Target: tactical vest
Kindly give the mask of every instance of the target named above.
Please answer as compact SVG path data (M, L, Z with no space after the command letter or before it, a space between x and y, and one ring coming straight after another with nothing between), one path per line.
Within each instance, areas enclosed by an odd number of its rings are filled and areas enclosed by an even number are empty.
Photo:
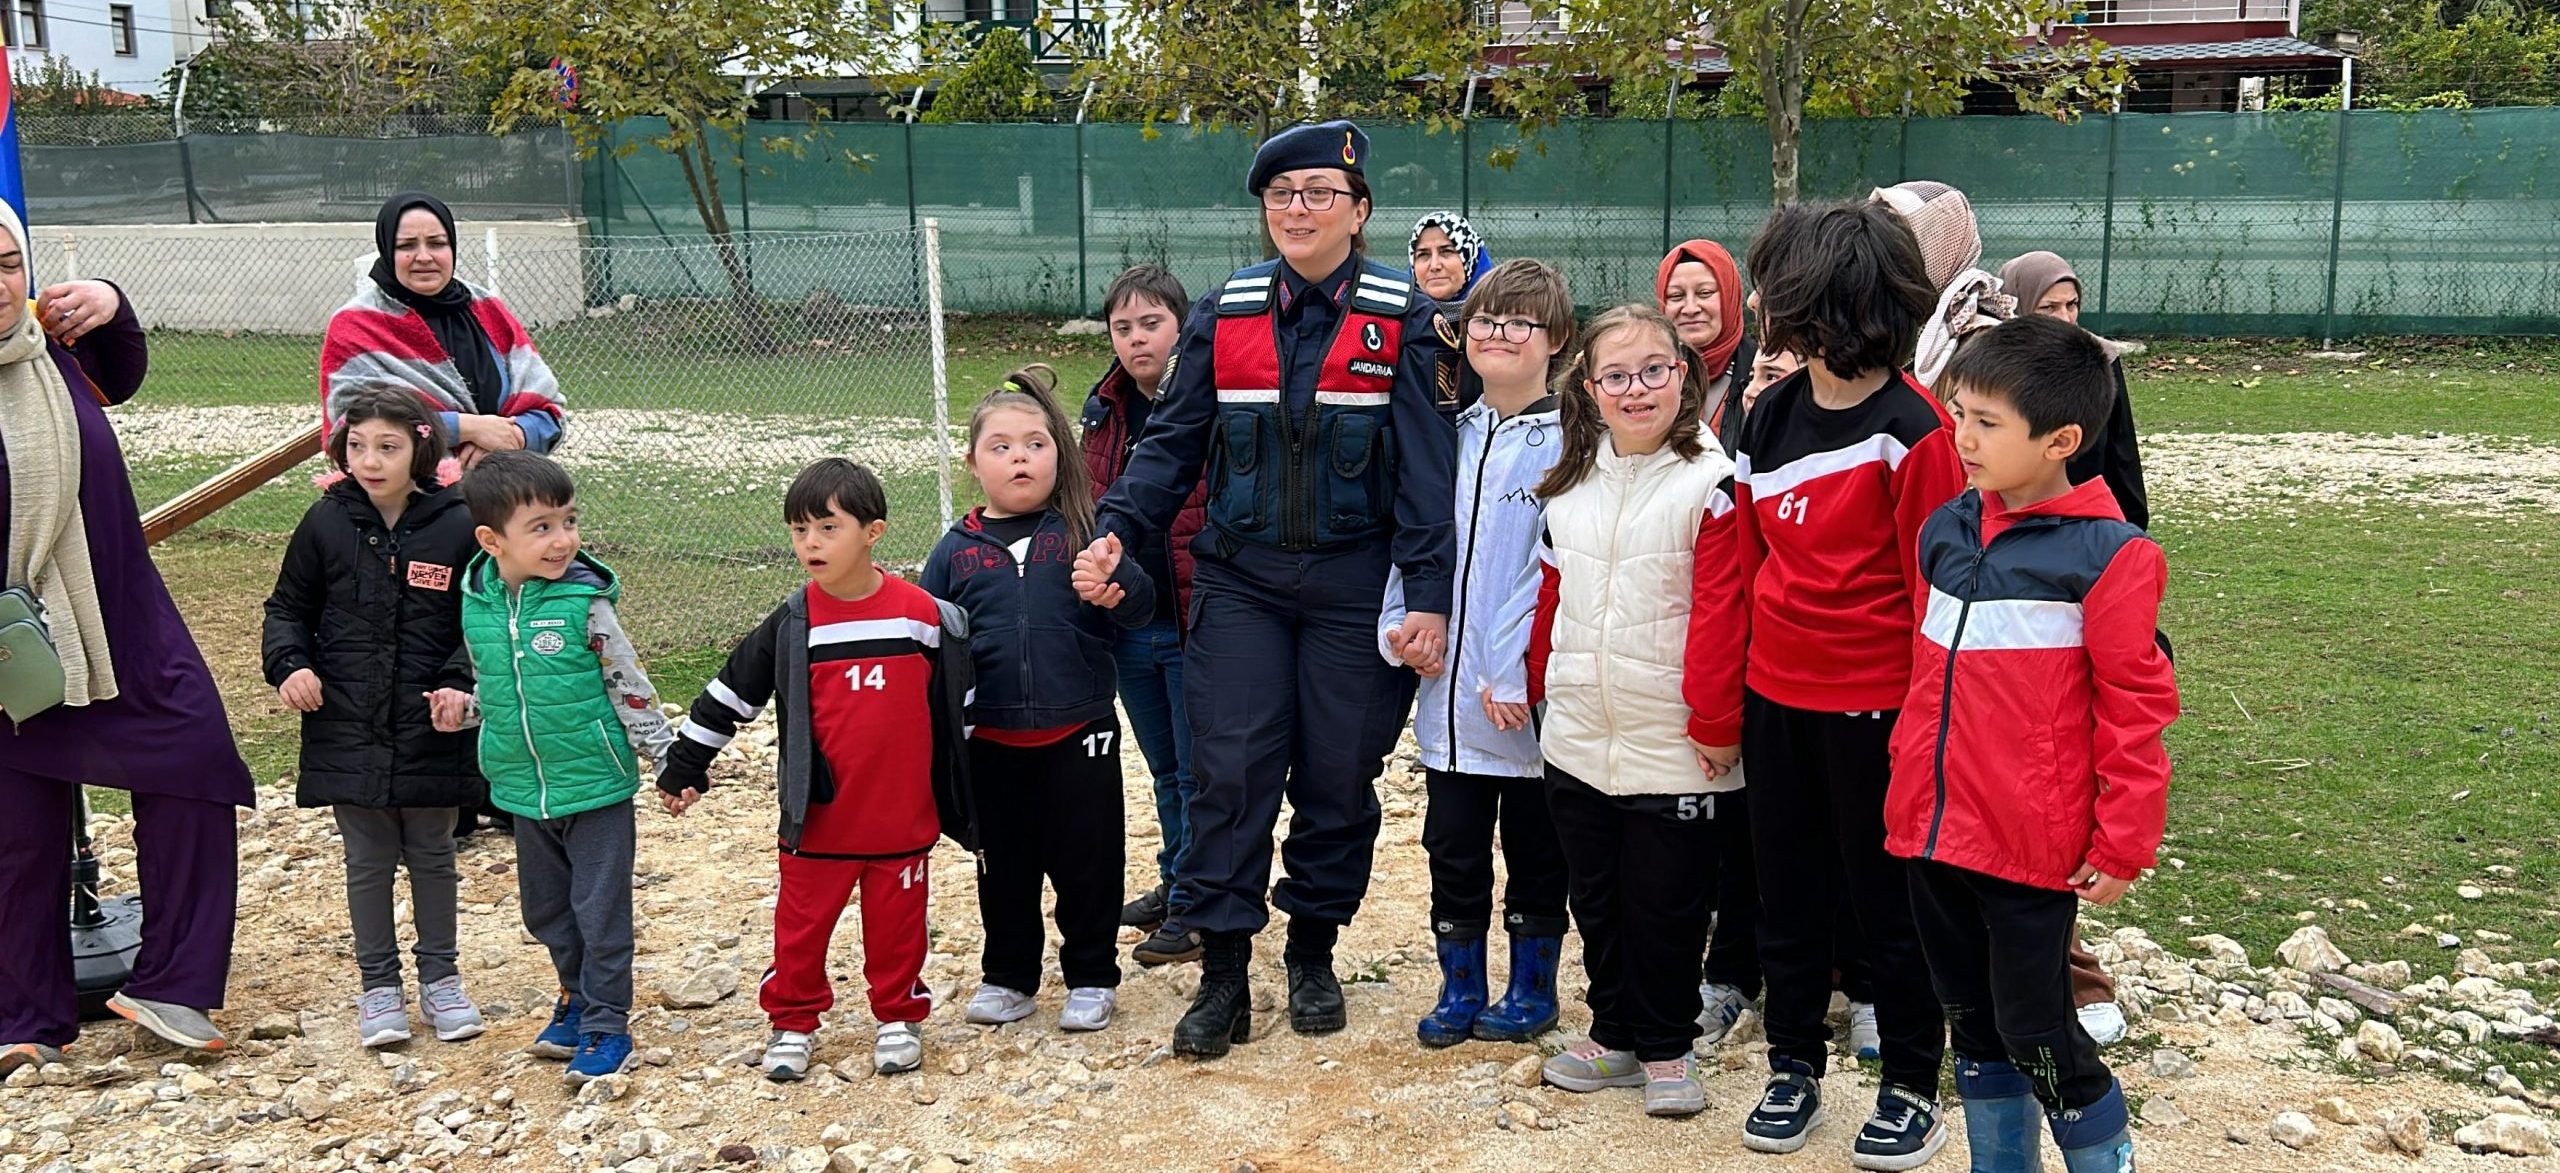
M1277 337L1279 260L1242 269L1227 280L1217 300L1213 380L1219 405L1209 467L1208 523L1245 542L1298 551L1360 541L1382 535L1392 520L1391 403L1411 285L1388 270L1365 262L1357 268L1351 295L1317 369L1313 400L1302 410L1291 410Z

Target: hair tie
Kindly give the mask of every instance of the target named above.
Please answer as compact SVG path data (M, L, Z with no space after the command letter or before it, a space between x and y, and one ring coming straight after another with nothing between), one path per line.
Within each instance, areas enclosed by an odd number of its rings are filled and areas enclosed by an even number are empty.
M421 424L416 426L416 432L419 438L423 439L431 437L431 429L429 425L425 424Z
M1028 394L1027 390L1016 381L1008 378L1002 384L1004 390L1020 394Z

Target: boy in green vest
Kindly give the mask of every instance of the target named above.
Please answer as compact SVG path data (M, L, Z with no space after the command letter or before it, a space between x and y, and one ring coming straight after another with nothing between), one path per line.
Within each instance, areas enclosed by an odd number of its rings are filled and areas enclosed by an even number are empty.
M627 1022L632 1000L634 811L641 752L661 761L675 736L613 610L619 583L605 565L580 553L573 484L563 469L545 457L521 450L489 453L462 483L482 551L463 572L464 642L479 681L471 698L448 690L429 695L439 730L479 722L481 763L493 804L513 815L520 897L526 928L549 949L563 990L551 1021L529 1050L538 1056L570 1060L565 1079L576 1085L628 1068L634 1053Z

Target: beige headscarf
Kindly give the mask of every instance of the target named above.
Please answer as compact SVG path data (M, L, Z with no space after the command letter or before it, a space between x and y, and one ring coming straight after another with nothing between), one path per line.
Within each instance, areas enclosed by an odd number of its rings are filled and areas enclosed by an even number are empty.
M116 679L97 591L80 501L82 458L79 418L72 393L47 350L46 338L32 306L23 306L13 327L0 332L0 443L8 452L9 524L5 563L0 563L0 587L31 587L44 608L46 622L65 675L65 705L80 706L117 696ZM32 262L26 231L13 209L0 202L0 221L28 264Z
M1983 244L1966 194L1945 183L1921 180L1875 189L1870 197L1895 212L1918 239L1929 280L1941 293L1933 314L1923 327L1912 363L1913 375L1932 389L1963 337L2016 315L2017 301L2003 292L2001 280L1978 267Z

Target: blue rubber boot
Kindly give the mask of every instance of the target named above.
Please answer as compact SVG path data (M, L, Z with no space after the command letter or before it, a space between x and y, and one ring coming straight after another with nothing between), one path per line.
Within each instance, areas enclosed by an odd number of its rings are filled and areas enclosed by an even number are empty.
M1511 936L1509 984L1505 995L1474 1021L1474 1037L1484 1040L1521 1043L1530 1042L1556 1027L1559 1015L1556 987L1561 936Z
M2128 1112L2119 1084L2112 1085L2104 1097L2087 1107L2049 1114L2050 1128L2063 1156L2067 1173L2135 1173L2133 1145L2128 1132Z
M1959 1055L1955 1063L1956 1085L1962 1104L1971 1156L1970 1173L2041 1173L2039 1127L2045 1115L2040 1104L2033 1098L2030 1080L2006 1060L1975 1060Z
M1443 988L1437 1005L1417 1023L1417 1037L1423 1046L1435 1048L1448 1047L1467 1040L1485 1008L1487 997L1487 941L1481 935L1468 938L1445 936L1436 938L1436 951L1443 978Z

